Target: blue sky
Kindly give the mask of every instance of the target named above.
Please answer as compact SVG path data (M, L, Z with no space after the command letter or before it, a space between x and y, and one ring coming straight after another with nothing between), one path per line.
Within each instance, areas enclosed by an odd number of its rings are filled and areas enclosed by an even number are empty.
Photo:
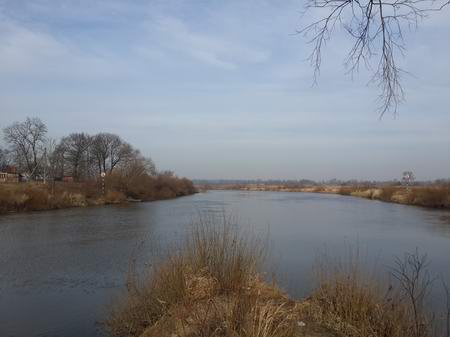
M47 123L51 136L57 138L69 133L83 131L91 133L105 131L117 133L155 160L159 168L175 170L178 174L192 178L233 178L388 179L399 178L404 170L413 170L421 180L450 176L450 45L448 37L450 26L450 8L423 21L418 31L406 34L407 52L400 64L412 74L403 78L407 102L400 107L397 116L387 115L379 121L376 100L378 89L367 84L369 76L363 71L352 80L345 72L343 61L349 42L340 31L326 47L319 84L312 87L313 71L305 60L312 48L295 32L308 19L300 15L303 1L252 0L206 1L158 0L154 1L82 0L55 0L13 1L0 0L0 127L32 115L39 117Z

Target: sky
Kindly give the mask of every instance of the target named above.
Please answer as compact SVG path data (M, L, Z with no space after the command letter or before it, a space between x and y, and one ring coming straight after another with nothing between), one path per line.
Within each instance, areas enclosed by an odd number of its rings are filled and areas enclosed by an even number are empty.
M312 49L305 38L295 32L310 19L302 15L304 2L291 0L133 0L0 0L0 128L29 117L39 117L47 124L50 136L57 139L72 132L96 133L102 131L116 133L153 159L159 169L171 169L181 176L200 179L369 179L373 180L400 179L403 171L410 170L421 180L450 177L450 8L425 19L417 30L406 31L407 50L399 62L410 73L402 78L407 101L400 106L396 115L387 113L381 120L377 108L378 89L368 83L369 75L364 69L352 79L346 72L343 63L350 41L339 29L324 51L322 70L317 85L313 85L313 71L306 59Z

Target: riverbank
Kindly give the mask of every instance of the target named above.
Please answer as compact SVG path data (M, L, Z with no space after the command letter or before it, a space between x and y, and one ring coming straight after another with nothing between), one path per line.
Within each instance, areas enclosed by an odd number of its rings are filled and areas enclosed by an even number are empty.
M46 184L34 182L30 183L24 183L0 184L0 214L15 212L37 211L78 207L83 207L114 204L122 204L131 201L152 201L170 199L193 194L197 192L190 180L173 176L148 177L144 180L137 181L132 184L126 184L116 176L107 177L103 194L102 181L88 181L76 183L68 183L58 182Z
M265 281L260 268L265 252L259 241L239 235L231 225L213 226L207 220L192 232L183 248L169 255L165 261L153 267L150 278L141 282L132 273L127 284L127 293L113 310L105 325L110 337L306 337L358 336L425 337L431 336L431 326L421 302L414 300L409 303L408 298L402 295L401 288L391 285L384 287L358 268L358 261L354 259L348 264L322 264L318 271L317 285L310 296L306 299L294 300L278 288L275 281ZM416 266L416 261L422 261L418 255L408 255L408 259L399 263L399 270L406 268L405 276L410 276L407 268ZM423 270L419 268L418 274L410 275L422 280ZM427 290L419 280L412 286Z
M309 186L269 185L271 184L255 184L227 185L217 185L199 186L199 190L228 190L251 191L293 192L299 192L336 194L357 197L386 202L433 208L450 208L450 194L449 187L441 185L419 186L415 186L408 188L401 186L332 186L325 185Z

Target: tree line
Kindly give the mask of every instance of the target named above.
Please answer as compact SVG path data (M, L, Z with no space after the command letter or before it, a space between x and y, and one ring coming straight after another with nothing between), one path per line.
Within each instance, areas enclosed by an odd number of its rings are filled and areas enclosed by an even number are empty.
M157 171L153 162L150 158L143 156L140 151L122 139L119 135L103 132L91 136L85 132L73 133L63 137L58 141L49 137L47 125L41 119L28 117L23 122L15 122L3 129L3 139L8 147L0 148L0 170L4 170L9 166L15 166L18 172L33 180L61 180L65 177L70 177L75 181L84 181L97 177L103 172L110 175L117 170L129 171L138 169L150 175L156 175Z

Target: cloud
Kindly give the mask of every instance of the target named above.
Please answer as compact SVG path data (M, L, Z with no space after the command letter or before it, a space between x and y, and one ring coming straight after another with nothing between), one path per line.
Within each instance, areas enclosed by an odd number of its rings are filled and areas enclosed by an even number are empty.
M44 30L35 27L31 28L12 20L3 20L0 24L0 74L21 77L44 79L61 79L84 80L103 79L123 75L126 70L126 65L112 54L104 51L100 52L88 52L69 39L60 39Z
M161 47L170 52L186 55L199 62L225 69L235 69L242 64L249 64L266 62L270 56L268 52L248 47L238 40L233 41L222 36L205 33L194 32L187 24L180 20L172 17L164 17L150 23L148 28L151 34L156 37Z

